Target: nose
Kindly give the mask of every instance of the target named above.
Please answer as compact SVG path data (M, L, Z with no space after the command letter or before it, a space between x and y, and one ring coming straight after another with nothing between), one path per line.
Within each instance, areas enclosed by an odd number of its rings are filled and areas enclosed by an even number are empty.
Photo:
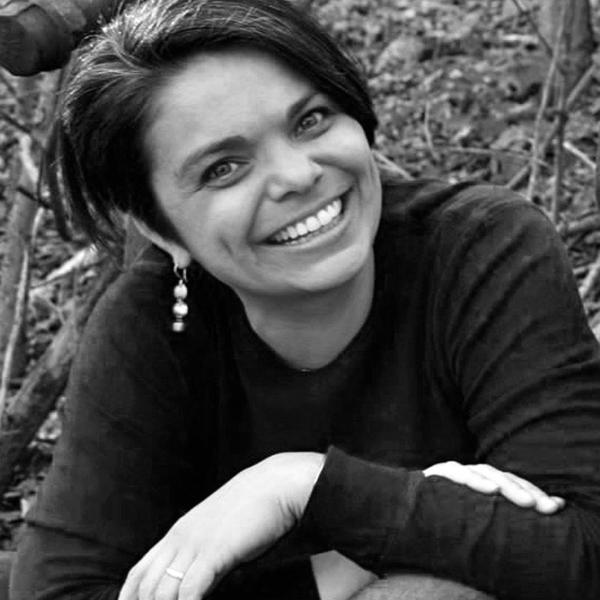
M306 147L300 147L288 142L274 145L270 150L267 161L268 169L266 180L266 192L269 198L275 201L281 201L297 195L302 195L308 193L321 177L324 169Z

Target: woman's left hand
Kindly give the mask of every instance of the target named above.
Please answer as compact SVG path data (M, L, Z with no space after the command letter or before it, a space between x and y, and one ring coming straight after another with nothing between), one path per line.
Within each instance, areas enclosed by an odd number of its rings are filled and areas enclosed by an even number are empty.
M277 454L241 472L179 519L162 539L130 570L118 600L200 600L223 576L240 563L258 556L292 528L303 513L310 494L323 465L324 458L322 454L298 452Z
M490 494L498 493L514 504L526 508L532 508L541 514L553 514L565 506L565 499L555 496L551 496L530 482L509 472L499 470L487 464L464 465L455 461L448 461L434 465L422 471L426 477L437 475L444 477L481 493Z

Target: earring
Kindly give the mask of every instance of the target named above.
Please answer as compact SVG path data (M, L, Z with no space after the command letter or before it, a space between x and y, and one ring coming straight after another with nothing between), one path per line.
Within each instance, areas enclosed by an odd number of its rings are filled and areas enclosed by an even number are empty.
M186 284L187 282L187 274L185 268L181 268L174 264L174 272L179 281L174 288L173 293L175 300L172 310L175 319L172 324L172 331L179 333L185 331L185 324L184 319L188 313L188 306L184 300L186 299L188 292Z

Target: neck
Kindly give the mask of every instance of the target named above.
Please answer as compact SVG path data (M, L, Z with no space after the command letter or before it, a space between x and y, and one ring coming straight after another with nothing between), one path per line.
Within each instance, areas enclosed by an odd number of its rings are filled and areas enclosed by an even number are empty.
M275 300L271 299L242 298L248 319L254 331L280 356L294 368L311 370L325 366L339 355L358 332L366 320L373 300L374 280L374 260L372 254L368 262L357 276L342 286L325 292Z

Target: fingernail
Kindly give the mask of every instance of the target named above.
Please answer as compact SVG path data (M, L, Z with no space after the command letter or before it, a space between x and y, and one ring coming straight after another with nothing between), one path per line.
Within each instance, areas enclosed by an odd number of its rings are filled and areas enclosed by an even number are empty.
M557 511L564 507L565 502L562 498L556 497L546 497L538 501L538 511L545 513L552 513Z

